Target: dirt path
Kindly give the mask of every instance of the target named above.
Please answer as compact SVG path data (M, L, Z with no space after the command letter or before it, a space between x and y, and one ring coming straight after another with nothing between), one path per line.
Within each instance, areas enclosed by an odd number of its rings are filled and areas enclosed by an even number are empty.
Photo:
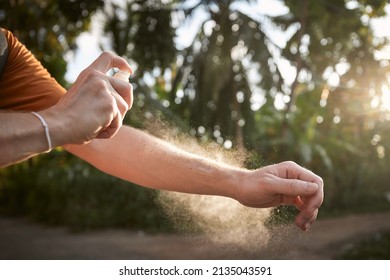
M249 250L227 244L215 244L203 236L159 235L150 235L124 230L114 230L94 231L75 234L69 232L64 228L55 228L47 227L33 223L25 219L0 218L0 259L330 259L353 243L365 237L384 231L390 231L390 212L374 214L356 215L333 219L318 220L309 233L303 233L292 227L281 227L271 233L273 237L265 247L253 248Z

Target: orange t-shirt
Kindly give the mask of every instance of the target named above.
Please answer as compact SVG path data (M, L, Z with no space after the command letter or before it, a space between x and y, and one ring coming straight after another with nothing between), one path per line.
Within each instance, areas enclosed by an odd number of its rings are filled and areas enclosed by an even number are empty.
M57 82L26 47L14 37L10 31L2 29L0 31L4 32L8 45L8 58L4 69L0 78L0 110L19 110L38 111L55 105L65 92L65 89L60 85Z

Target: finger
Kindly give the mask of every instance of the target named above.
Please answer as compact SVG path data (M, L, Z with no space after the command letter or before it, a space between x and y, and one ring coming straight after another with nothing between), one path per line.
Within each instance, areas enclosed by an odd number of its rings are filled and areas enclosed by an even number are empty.
M307 214L304 210L300 212L297 216L295 220L295 222L299 228L300 227L302 230L306 231L309 230L311 226L315 221L317 217L318 213L318 209L316 209L311 216L307 216Z
M126 102L127 106L127 110L128 110L132 107L133 101L133 89L131 84L127 81L122 80L115 77L108 77L110 83L114 91Z
M286 161L279 164L277 166L279 173L277 174L281 177L288 179L300 179L306 181L319 183L322 179L311 171L307 169L302 167L294 162L290 161Z
M276 177L272 182L272 186L269 187L271 187L273 192L288 196L296 197L299 196L309 196L315 194L318 189L318 187L317 183L296 179L287 179Z
M125 116L126 112L130 109L128 102L126 102L122 96L120 96L117 92L113 92L112 94L115 99L117 108L118 108L119 114L122 121ZM131 101L129 102L133 103ZM131 100L130 98L128 99Z
M97 138L102 139L106 139L111 138L117 133L119 129L122 125L122 119L121 114L119 110L120 104L119 105L119 100L123 100L122 101L124 105L123 106L127 105L120 96L114 93L111 93L111 100L110 104L111 108L111 118L110 116L111 121L109 120L106 126L99 131L96 137ZM119 97L115 98L115 96L116 95Z
M96 138L101 139L108 139L113 137L119 130L122 124L122 121L119 114L116 114L116 115L113 120L108 127L105 128L100 131L96 137Z
M301 209L300 213L297 215L296 220L296 224L305 230L309 229L313 222L315 221L318 214L318 210L321 205L323 201L323 190L322 185L313 197L304 198L304 204Z
M300 211L296 218L296 224L303 230L308 230L313 222L316 220L319 208L323 201L323 182L321 178L310 171L293 162L284 162L275 166L277 171L274 175L284 178L286 184L283 185L280 183L277 188L279 192L299 196L301 201L297 200L293 203ZM317 186L313 188L313 184ZM302 182L306 182L306 185Z
M112 68L116 67L123 71L126 71L133 75L133 71L132 69L125 59L114 54L109 52L104 52L88 67L99 71L105 73Z
M107 88L109 93L114 97L116 106L119 110L119 112L123 119L126 113L131 107L133 102L132 85L128 82L124 81L121 79L116 78L104 75L104 79L108 79L107 84Z

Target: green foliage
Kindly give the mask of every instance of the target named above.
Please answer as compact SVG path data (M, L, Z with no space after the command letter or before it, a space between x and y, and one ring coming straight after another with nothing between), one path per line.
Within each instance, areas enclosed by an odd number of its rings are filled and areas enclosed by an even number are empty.
M28 0L22 1L4 0L0 2L0 26L13 32L19 40L27 46L49 71L62 85L66 84L64 77L66 70L66 62L64 56L66 52L77 48L76 41L77 37L84 31L88 30L93 13L104 6L104 0L79 0L67 1L45 0Z
M159 1L148 0L146 1L133 0L126 2L125 8L121 7L116 4L112 3L109 12L107 9L105 14L106 18L104 30L110 37L112 42L113 48L120 56L126 56L137 63L138 67L137 75L141 75L145 71L150 71L157 67L166 68L174 61L175 51L173 40L174 34L174 30L171 24L171 8L169 4L163 4Z
M184 11L192 17L196 10L202 7L209 13L209 17L205 21L196 36L192 45L183 51L183 62L176 75L181 78L181 85L180 90L183 96L179 96L178 104L171 106L179 112L185 112L188 117L188 122L196 129L202 125L212 136L216 130L223 135L221 142L226 139L233 139L237 147L252 146L253 142L250 134L255 132L254 114L251 108L251 103L253 82L249 76L251 70L258 69L258 73L261 78L257 84L265 90L278 89L278 84L271 83L273 79L277 80L279 73L273 61L268 58L272 56L266 44L266 36L262 28L261 23L233 8L233 4L241 1L201 1L199 5ZM207 31L206 25L214 26L211 31ZM171 92L171 100L174 100L175 92Z
M295 207L291 206L282 205L272 209L271 214L267 220L265 224L269 227L275 226L283 224L289 224L294 223L295 218L298 213L298 211Z

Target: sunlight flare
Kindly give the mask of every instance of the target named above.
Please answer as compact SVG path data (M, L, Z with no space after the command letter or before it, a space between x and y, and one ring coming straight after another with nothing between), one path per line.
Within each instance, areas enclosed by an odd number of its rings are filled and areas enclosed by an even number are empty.
M381 109L388 111L390 111L390 90L388 86L387 85L383 85L382 88L382 92L380 100L380 103Z

